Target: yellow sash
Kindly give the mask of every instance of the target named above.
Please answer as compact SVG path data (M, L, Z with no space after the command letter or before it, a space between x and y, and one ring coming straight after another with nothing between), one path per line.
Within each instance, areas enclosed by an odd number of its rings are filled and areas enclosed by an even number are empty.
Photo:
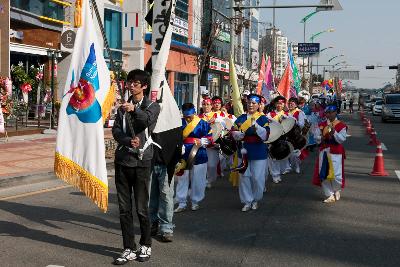
M335 128L335 127L340 121L336 119L330 124L329 124L323 128L323 136L324 136L328 135L329 131L329 127L327 126L330 126L334 128Z
M247 119L240 127L239 130L244 133L248 130L247 129L251 127L253 123L253 119L255 121L260 117L263 115L263 114L259 112L255 112L253 115L248 118Z
M276 116L273 118L272 119L276 121L280 122L281 117L284 115L284 111L283 110L279 112L276 112Z
M189 123L186 126L183 131L183 138L187 138L190 134L195 128L201 120L198 116L194 116L193 120Z
M297 108L296 108L292 111L289 110L289 114L293 116L293 115L295 112L301 110Z

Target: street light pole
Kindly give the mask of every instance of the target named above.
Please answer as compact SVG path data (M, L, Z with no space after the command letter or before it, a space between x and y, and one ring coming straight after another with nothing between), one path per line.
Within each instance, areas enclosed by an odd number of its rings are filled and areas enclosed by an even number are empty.
M55 53L53 50L51 53L51 110L50 125L50 129L54 129L54 122L55 124L54 117L54 67L55 57Z

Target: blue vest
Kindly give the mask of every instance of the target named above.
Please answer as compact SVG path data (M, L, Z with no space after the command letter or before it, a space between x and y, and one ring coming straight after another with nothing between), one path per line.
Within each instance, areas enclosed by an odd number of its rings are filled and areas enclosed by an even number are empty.
M268 147L260 138L260 142L248 142L244 141L244 147L247 151L247 155L249 160L260 160L267 159L268 153ZM261 115L256 121L256 123L265 128L267 132L267 138L268 138L270 130L269 125L269 120L265 115ZM243 124L247 119L247 114L242 114L236 119L235 124L239 129L239 125ZM257 133L253 127L249 127L245 132L245 136L254 137L258 137ZM241 157L240 153L239 152L239 157Z
M200 121L194 129L189 135L188 138L200 138L212 136L210 132L211 128L209 124L205 120L201 119ZM202 147L200 147L197 152L195 159L195 165L206 163L208 159L206 149ZM193 144L184 144L185 148L185 153L183 157L186 161L193 146ZM186 127L187 123L186 120L182 119L182 130Z

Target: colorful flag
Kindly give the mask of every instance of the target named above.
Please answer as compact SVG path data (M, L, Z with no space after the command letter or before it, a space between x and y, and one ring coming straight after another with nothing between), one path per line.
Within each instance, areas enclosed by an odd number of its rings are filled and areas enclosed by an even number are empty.
M264 81L265 87L263 87L262 95L270 102L271 98L271 91L275 91L274 86L274 80L272 70L271 58L269 56L267 61L266 68L266 69Z
M263 53L260 68L258 80L256 93L259 95L261 95L262 91L262 87L264 82L265 76L266 67L265 64L265 58Z
M292 86L294 87L295 91L295 95L297 96L301 89L301 78L296 64L294 61L293 55L291 49L291 45L289 45L288 50L289 59L292 75L292 79L293 83Z
M104 134L103 123L110 110L115 98L115 86L111 84L110 73L103 56L103 50L99 44L89 7L89 0L85 0L82 4L80 27L78 28L71 62L65 86L59 114L59 122L58 127L54 169L57 176L61 179L79 188L83 193L97 204L100 209L106 212L108 205L108 185L105 155Z
M277 90L281 96L286 97L284 98L289 99L290 97L291 84L290 82L291 76L290 78L291 73L290 68L290 64L287 64L285 71L280 82Z
M242 104L238 85L237 80L236 69L233 57L231 54L230 61L230 82L232 89L232 95L231 93L233 107L235 116L238 117L244 113L243 105Z

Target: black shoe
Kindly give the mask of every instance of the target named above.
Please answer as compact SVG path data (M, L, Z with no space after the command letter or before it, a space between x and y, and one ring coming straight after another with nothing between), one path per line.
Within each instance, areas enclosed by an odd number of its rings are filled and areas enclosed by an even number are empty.
M126 248L121 254L118 258L115 258L113 264L116 265L123 265L129 262L130 261L134 260L137 258L136 251L132 250L128 248Z
M149 260L151 255L151 247L146 246L142 245L139 249L137 253L137 260L140 262L145 262Z
M161 236L161 241L166 243L174 241L173 240L173 234L171 233L163 233Z
M158 222L156 222L152 224L151 229L151 236L157 236L158 234L158 229L159 227Z

